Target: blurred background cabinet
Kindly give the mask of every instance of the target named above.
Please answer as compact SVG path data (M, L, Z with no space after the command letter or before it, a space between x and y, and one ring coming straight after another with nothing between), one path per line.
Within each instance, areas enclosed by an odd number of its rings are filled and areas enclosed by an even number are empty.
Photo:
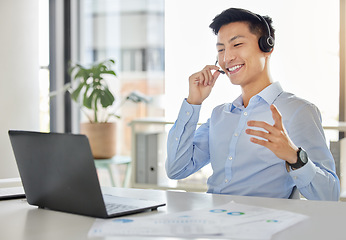
M191 176L182 180L172 180L167 177L165 170L165 163L167 155L167 136L170 129L174 123L173 121L168 121L162 118L138 118L140 119L135 119L130 123L132 135L132 152L131 156L132 162L131 186L137 188L173 189L178 190L201 192L205 192L207 189L206 182L211 173L211 169L210 164Z

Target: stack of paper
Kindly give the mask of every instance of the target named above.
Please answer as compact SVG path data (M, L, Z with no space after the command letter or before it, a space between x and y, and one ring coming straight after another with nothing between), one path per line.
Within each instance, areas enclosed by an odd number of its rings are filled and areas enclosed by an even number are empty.
M247 205L232 202L215 208L202 209L169 214L165 214L140 217L128 217L105 220L97 219L89 232L89 237L129 235L136 236L162 236L187 237L201 237L251 239L270 239L274 234L308 218L307 216L282 210L278 210Z

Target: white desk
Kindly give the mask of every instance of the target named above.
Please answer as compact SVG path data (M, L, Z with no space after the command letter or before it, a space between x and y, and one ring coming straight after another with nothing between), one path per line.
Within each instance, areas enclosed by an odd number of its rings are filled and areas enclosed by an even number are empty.
M323 129L328 130L336 130L342 132L346 132L346 122L340 122L334 121L332 122L328 122L323 124Z
M140 213L143 217L152 214L160 214L166 212L176 212L215 206L227 203L231 200L240 203L285 210L305 214L311 217L309 220L303 222L275 235L273 239L287 240L312 239L346 239L346 231L345 227L346 219L346 202L326 202L299 200L276 199L253 197L247 197L224 195L214 195L202 193L196 193L178 192L158 190L124 189L119 188L108 188L104 190L109 193L120 194L124 196L145 198L166 201L168 206L158 208L158 211ZM87 234L95 219L94 218L40 209L36 207L28 205L24 199L19 200L14 200L0 201L0 239L23 240L21 239L36 240L65 240L72 239L74 240L87 239ZM169 238L157 238L149 237L145 238L135 237L122 237L96 238L100 239L163 239L167 240Z

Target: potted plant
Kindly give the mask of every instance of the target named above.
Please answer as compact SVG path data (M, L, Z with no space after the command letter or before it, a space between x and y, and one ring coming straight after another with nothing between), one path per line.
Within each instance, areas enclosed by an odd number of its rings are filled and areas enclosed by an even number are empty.
M116 153L116 122L109 122L111 117L120 117L113 112L109 112L109 108L115 103L115 98L110 90L106 80L104 78L107 74L116 77L116 73L110 68L116 61L110 59L92 65L89 67L85 67L79 64L72 66L69 71L74 83L72 84L70 90L71 98L80 105L81 110L86 116L90 122L85 123L81 123L80 131L88 137L93 155L95 159L104 159L113 157Z

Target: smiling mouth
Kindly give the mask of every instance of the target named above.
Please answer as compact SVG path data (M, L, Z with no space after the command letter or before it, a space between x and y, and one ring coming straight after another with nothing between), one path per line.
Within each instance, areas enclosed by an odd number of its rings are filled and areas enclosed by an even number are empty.
M229 74L233 74L238 72L244 65L245 64L238 64L240 65L236 65L230 68L226 68L229 73Z

